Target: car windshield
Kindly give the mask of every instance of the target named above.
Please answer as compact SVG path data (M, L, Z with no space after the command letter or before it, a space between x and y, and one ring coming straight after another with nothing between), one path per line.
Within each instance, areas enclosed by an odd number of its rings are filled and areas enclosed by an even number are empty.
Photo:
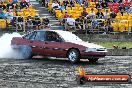
M74 34L70 32L64 31L55 31L66 41L82 41L79 37Z

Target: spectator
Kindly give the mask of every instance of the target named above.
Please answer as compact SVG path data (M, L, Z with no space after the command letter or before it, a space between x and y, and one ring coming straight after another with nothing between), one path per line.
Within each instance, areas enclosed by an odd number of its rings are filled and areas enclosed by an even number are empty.
M117 3L121 0L113 0L114 3Z
M74 25L75 21L72 17L71 15L70 17L68 17L66 21L68 24L69 25Z
M114 12L114 9L110 14L110 18L113 19L118 15Z
M14 7L14 5L9 2L8 3L6 6L7 9L13 9Z
M63 17L63 18L67 18L71 16L69 15L66 11Z
M132 13L132 5L130 5L129 9L127 11L128 13Z
M111 25L112 20L109 18L106 20L106 28L107 32L113 32L113 29Z
M54 9L58 9L59 7L59 5L56 1L52 3L52 8Z
M87 14L86 10L85 8L81 14L83 17L87 17L88 13Z
M82 5L83 1L84 0L78 0L77 2L81 5Z
M10 28L8 26L9 24L13 26L14 27L16 27L16 32L18 30L16 26L17 20L16 16L15 18L14 16L13 19L11 21L7 26L7 28ZM10 29L8 29L8 30L9 30Z
M60 10L65 10L65 7L63 2L59 7Z
M84 29L84 17L81 16L75 20L75 24L80 30Z
M24 0L23 0L20 2L21 8L29 7L28 3Z
M102 8L101 3L102 2L96 2L96 9L98 9Z
M13 2L11 3L15 4L19 1L17 0L13 0Z
M89 5L89 1L88 0L84 0L83 3L85 8L87 8Z
M110 0L105 0L107 4L108 2L109 4Z
M114 1L113 0L109 0L109 3L114 3Z
M36 30L36 21L34 17L32 20L33 28L33 30Z
M94 17L95 15L95 14L93 7L89 13L89 17L90 16Z
M17 27L24 31L25 33L24 25L23 21L24 23L24 18L22 17L18 17L17 20Z
M8 10L8 12L6 12L5 17L8 19L13 20L13 14L12 10Z
M1 9L5 10L6 8L6 7L2 1L1 1L0 5L0 9Z
M108 8L108 5L106 1L104 0L103 1L101 4L102 8Z
M105 10L104 15L105 20L106 19L109 18L110 14L109 14L108 10Z
M74 7L74 3L76 3L72 0L70 0L70 6L73 7Z
M42 5L43 6L45 7L46 2L45 1L47 0L41 0L42 2L41 1Z
M125 14L125 10L121 9L120 13L122 14L122 17L124 12Z
M65 25L65 28L69 30L71 29L69 28L70 26L75 27L75 19L71 18L73 17L71 16L66 19L66 24L68 25Z
M68 0L64 0L63 2L66 10L67 5L69 4Z
M16 4L15 8L17 12L20 12L21 11L21 7L20 3L16 3Z
M5 17L5 12L4 14L3 9L0 9L0 19L6 18Z
M26 22L26 24L29 30L32 30L32 24L33 26L31 16L28 16Z
M40 20L39 16L35 16L35 22L37 31L39 29L40 29L41 24L41 20Z
M44 18L42 21L42 25L44 25L43 28L45 27L49 27L49 19L48 18Z
M119 0L119 3L122 3L122 0Z
M102 12L101 13L101 9L98 9L98 12L96 14L96 18L100 19L104 18L104 16Z
M125 11L125 6L122 2L119 7L119 11Z
M64 24L65 23L67 18L71 16L66 12L65 13L62 20L62 24Z
M130 6L131 8L132 6L131 4L125 7L125 11L129 13Z

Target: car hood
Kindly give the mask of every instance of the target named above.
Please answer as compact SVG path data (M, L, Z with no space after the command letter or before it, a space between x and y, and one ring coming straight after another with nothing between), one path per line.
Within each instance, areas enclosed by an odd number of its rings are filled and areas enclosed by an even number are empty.
M69 41L72 43L84 46L90 48L105 48L105 47L92 43L81 41Z

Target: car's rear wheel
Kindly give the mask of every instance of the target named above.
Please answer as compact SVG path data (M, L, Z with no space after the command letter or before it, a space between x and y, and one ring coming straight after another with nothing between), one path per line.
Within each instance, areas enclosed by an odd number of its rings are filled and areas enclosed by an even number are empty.
M30 46L26 45L20 45L19 48L19 50L21 57L20 59L31 59L33 56L32 52L32 48Z
M73 49L69 50L68 54L68 58L71 63L76 63L80 61L80 54L78 50L76 49Z
M89 58L89 60L88 58L89 62L93 62L91 63L97 62L99 58Z

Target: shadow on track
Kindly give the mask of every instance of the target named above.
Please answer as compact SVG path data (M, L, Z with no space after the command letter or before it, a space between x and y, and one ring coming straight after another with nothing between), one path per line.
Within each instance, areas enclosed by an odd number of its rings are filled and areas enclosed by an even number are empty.
M84 60L79 60L81 61L75 64L70 63L67 59L68 58L47 58L49 57L43 58L38 58L34 57L30 60L37 62L39 62L48 63L46 62L57 65L59 64L60 65L65 65L63 64L68 65L104 65L104 63L99 60L98 62L93 63L89 62L86 58L84 62Z

